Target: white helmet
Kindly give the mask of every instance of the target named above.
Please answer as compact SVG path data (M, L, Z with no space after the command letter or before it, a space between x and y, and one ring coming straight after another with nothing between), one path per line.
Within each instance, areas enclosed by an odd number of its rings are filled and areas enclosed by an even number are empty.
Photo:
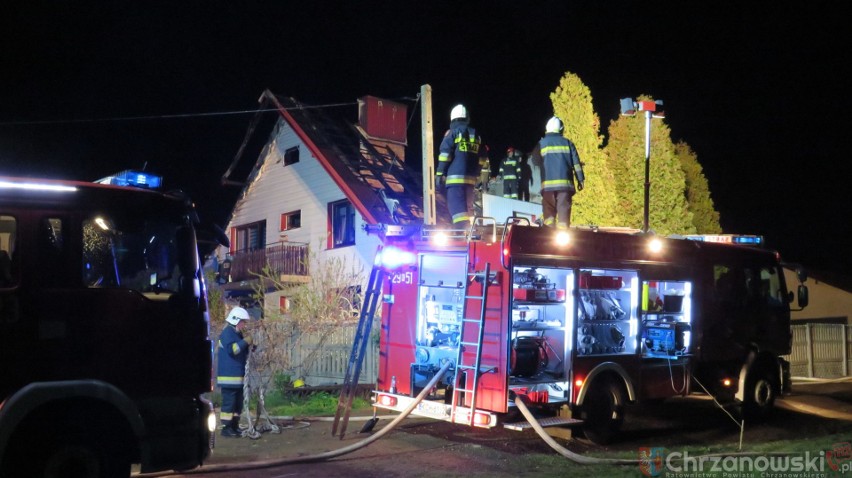
M240 320L249 320L250 318L249 314L244 308L240 307L234 307L227 316L226 321L228 323L236 326Z
M461 104L457 104L451 111L451 121L457 119L467 119L468 115L466 107Z
M554 116L549 119L546 125L546 133L561 133L563 130L563 123L558 117Z

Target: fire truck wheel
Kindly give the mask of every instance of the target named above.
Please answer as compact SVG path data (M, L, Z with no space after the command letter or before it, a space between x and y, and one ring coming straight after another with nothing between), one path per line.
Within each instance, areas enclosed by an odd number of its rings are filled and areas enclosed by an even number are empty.
M762 366L753 370L748 376L745 384L744 399L741 406L743 418L748 421L762 421L769 417L774 408L774 404L778 391L777 379L771 371L770 367Z
M110 434L104 427L97 425L83 426L78 420L65 416L54 409L29 418L14 432L8 455L10 459L5 462L2 476L30 476L44 478L77 478L129 476L131 467L130 458L121 446L123 442Z
M625 408L625 394L622 386L613 379L601 377L593 382L581 408L580 418L584 421L583 431L587 439L596 444L602 445L610 443L620 428L624 420Z

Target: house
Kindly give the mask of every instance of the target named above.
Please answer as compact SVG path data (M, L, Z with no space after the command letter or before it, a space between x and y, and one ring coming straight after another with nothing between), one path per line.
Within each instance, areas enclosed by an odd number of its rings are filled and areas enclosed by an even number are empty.
M852 284L848 278L839 277L814 271L810 273L808 280L804 283L808 286L809 298L809 305L802 310L792 312L792 319L795 324L809 323L814 324L837 324L852 325ZM798 283L795 271L785 267L785 277L789 290L795 291ZM795 307L795 301L791 306Z
M257 274L267 262L286 280L296 282L307 278L311 267L331 257L343 257L355 267L362 267L368 275L380 240L364 231L366 225L422 223L422 179L405 162L407 107L403 104L370 96L358 99L358 122L353 123L327 112L326 108L305 105L292 98L279 97L267 90L261 97L261 110L274 109L278 116L271 133L245 180L226 229L231 241L229 250L216 251L220 263L230 258L230 282L222 286L230 295L251 294ZM267 295L267 307L279 300L284 308L286 299ZM222 179L233 184L232 172L236 169L233 163Z

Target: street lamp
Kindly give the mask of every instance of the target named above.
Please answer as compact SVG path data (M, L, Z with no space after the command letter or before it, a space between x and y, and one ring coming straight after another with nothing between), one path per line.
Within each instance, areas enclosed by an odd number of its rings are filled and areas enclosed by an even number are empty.
M650 159L650 135L651 117L662 118L665 116L663 108L663 100L649 101L635 101L631 98L623 98L620 100L621 110L621 114L625 116L634 116L637 110L645 112L645 123L646 127L645 136L645 170L644 199L643 232L648 234L649 228L649 209L650 187L650 171L649 167Z

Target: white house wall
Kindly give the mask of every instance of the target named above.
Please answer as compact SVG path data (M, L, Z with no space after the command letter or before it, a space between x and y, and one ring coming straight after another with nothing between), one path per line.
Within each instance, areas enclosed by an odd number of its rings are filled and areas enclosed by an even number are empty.
M804 284L808 286L809 298L809 304L804 310L793 312L791 318L797 320L839 318L846 318L846 323L852 325L850 321L852 314L852 293L830 285L814 278L809 278ZM795 272L788 269L784 269L788 289L796 293L798 283ZM796 308L797 304L795 298L790 308Z
M236 205L228 228L266 220L266 245L284 241L308 243L312 251L321 251L316 258L321 259L325 256L345 257L350 265L359 260L368 275L379 240L373 236L367 236L363 229L364 219L356 212L356 245L326 251L328 234L328 204L346 198L344 194L294 131L284 120L279 120L270 142L263 152L263 161L259 172ZM279 231L281 214L301 210L301 227L285 231ZM284 167L284 152L293 147L299 147L299 162Z

